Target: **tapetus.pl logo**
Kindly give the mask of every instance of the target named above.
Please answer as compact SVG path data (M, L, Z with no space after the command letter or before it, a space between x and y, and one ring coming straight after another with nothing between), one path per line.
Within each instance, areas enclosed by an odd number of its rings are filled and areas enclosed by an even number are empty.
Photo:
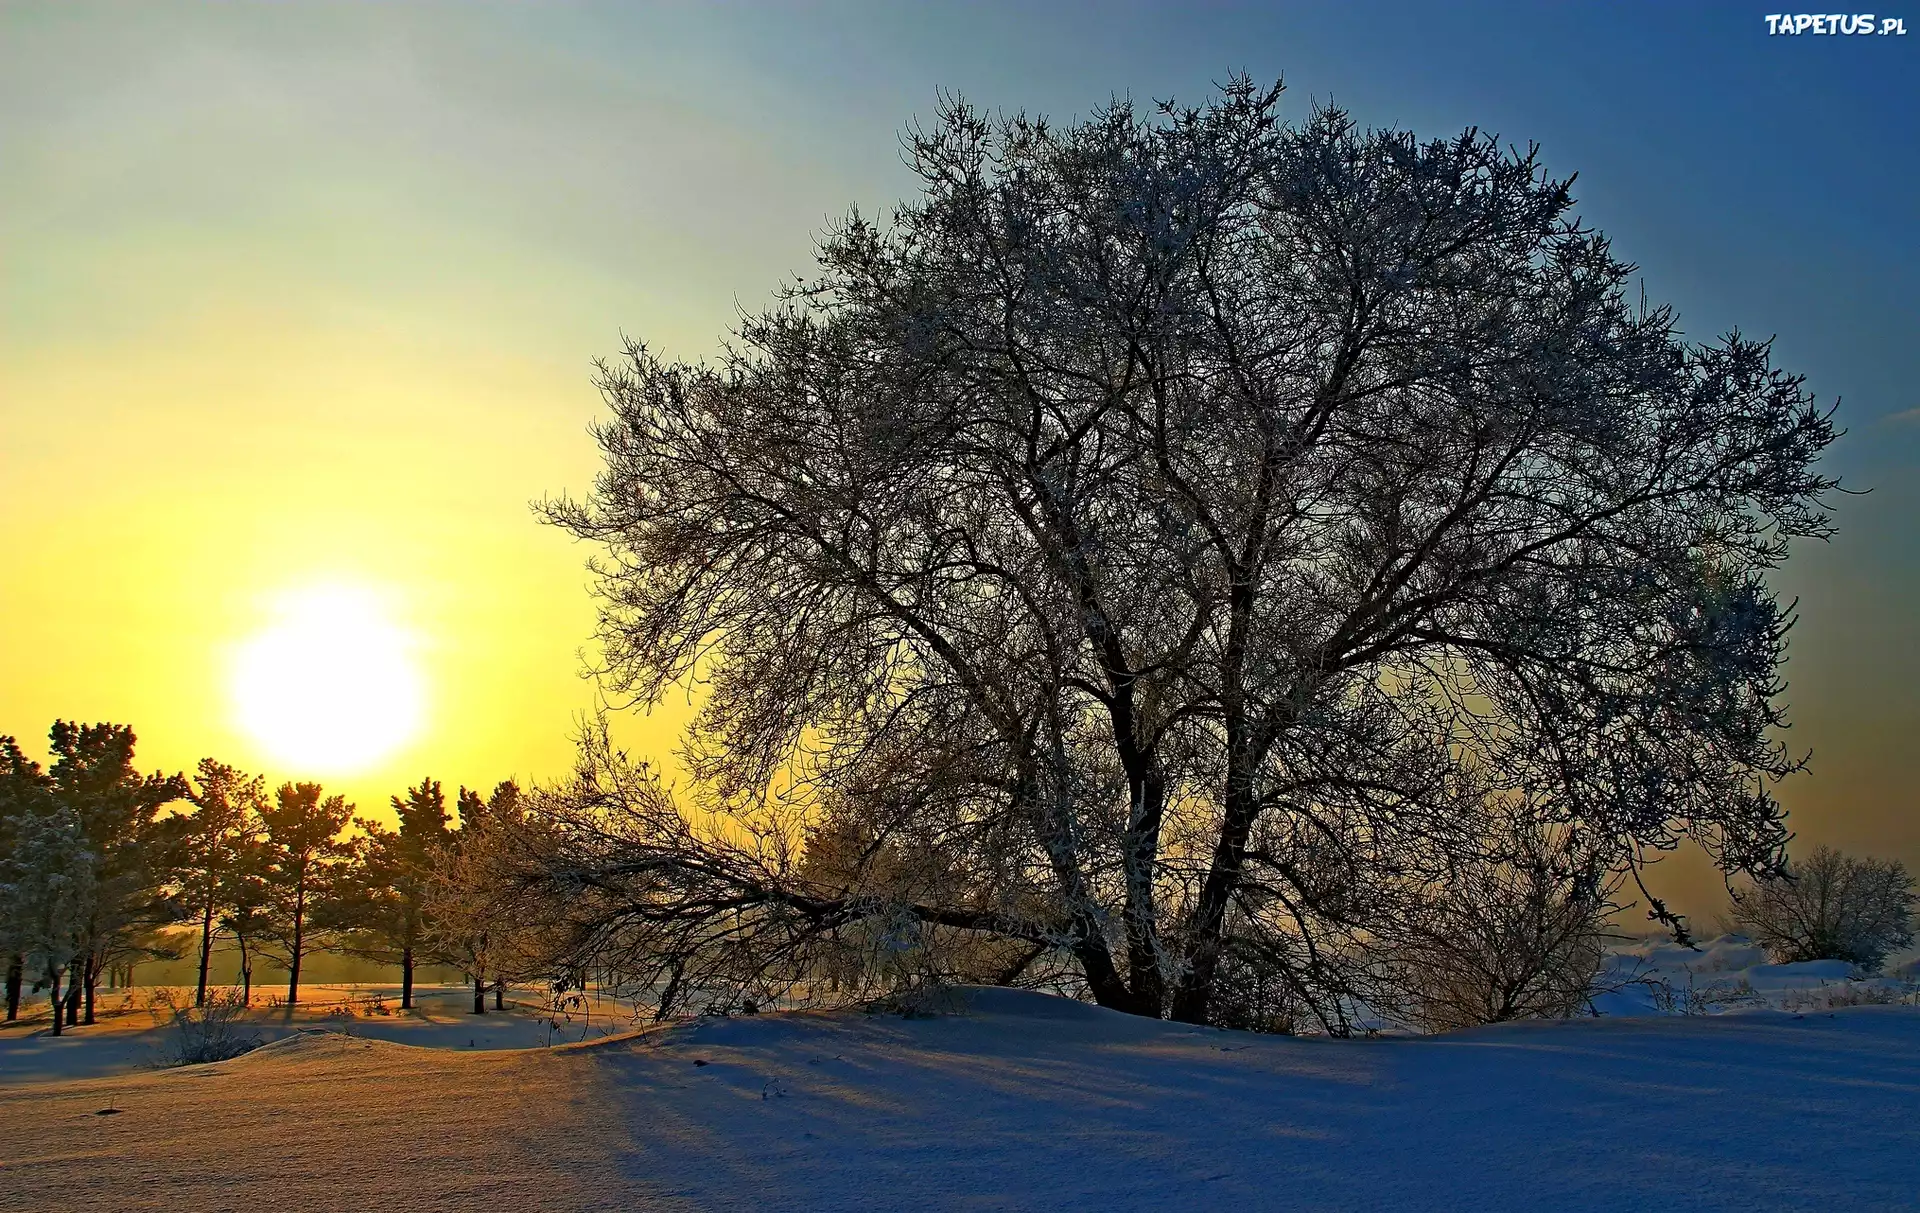
M1765 17L1770 35L1858 35L1903 36L1907 33L1904 17L1877 17L1873 14L1773 14Z

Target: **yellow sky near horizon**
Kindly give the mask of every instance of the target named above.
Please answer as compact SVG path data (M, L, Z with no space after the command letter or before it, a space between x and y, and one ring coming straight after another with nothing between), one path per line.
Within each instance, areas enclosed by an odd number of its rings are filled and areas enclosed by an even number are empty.
M579 671L594 619L578 545L534 520L532 500L588 486L598 457L585 428L600 409L589 360L616 347L623 321L697 357L725 328L725 294L660 287L633 262L671 264L688 255L663 214L600 264L547 220L522 222L541 192L510 180L524 165L486 163L487 142L430 155L455 103L401 30L347 30L360 44L326 53L274 48L191 23L172 31L174 57L143 55L135 45L80 47L75 30L45 29L44 57L13 39L13 78L90 54L99 92L44 89L5 125L4 276L0 281L0 635L6 639L0 727L40 754L53 717L129 722L140 735L140 765L178 771L209 755L279 780L317 777L370 811L425 774L453 785L558 777L569 767L574 722L596 699ZM241 727L229 689L236 649L272 622L277 601L314 584L366 586L421 643L415 655L426 689L426 726L413 741L361 771L294 770ZM636 748L664 757L686 706L668 704L657 722L626 725Z
M594 454L583 429L597 402L581 368L571 399L530 411L525 402L561 394L551 375L508 356L479 361L470 350L442 357L362 333L273 324L258 316L221 323L217 338L187 332L116 344L108 360L49 355L10 364L7 392L36 405L8 422L9 450L33 452L0 486L0 561L9 571L0 616L9 651L0 717L15 732L47 726L24 715L125 721L141 734L140 764L177 770L208 754L278 779L318 777L369 808L426 773L452 784L557 775L566 769L570 720L593 703L577 655L593 625L578 546L534 521L530 499L586 484ZM277 599L309 585L365 585L388 602L394 622L422 640L415 658L427 687L427 726L413 743L364 771L289 770L242 728L229 692L236 647L272 623Z

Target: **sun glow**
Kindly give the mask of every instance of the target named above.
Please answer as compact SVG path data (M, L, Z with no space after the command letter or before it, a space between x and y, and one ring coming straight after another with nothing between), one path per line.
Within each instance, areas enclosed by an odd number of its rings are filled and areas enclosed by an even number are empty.
M283 598L273 623L246 641L236 653L231 690L239 725L276 758L305 772L338 774L362 771L414 739L421 727L425 695L412 653L416 646L414 635L392 621L378 594L362 586L331 585L300 590Z

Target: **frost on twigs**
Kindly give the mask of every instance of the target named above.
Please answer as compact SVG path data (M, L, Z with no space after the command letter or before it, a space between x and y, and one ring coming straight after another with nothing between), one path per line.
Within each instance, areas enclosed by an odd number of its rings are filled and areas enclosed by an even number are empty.
M1781 664L1792 617L1768 583L1794 537L1831 534L1819 457L1835 436L1830 414L1759 340L1687 341L1673 312L1628 297L1634 276L1537 155L1472 129L1443 139L1365 128L1330 106L1283 117L1280 89L1235 78L1200 107L1114 104L1072 125L990 115L955 99L904 141L921 190L884 221L854 212L820 241L818 274L742 324L712 364L669 363L637 341L601 367L603 468L586 497L546 503L547 519L593 545L603 686L646 704L697 682L704 697L683 741L690 779L677 806L589 753L582 778L550 800L541 886L569 904L574 964L646 984L663 1008L751 997L762 1006L883 994L907 972L872 946L904 913L922 932L914 972L1069 985L1109 1008L1190 1022L1349 1033L1376 998L1393 999L1401 943L1438 957L1454 990L1419 995L1440 1019L1554 1012L1591 956L1581 873L1552 872L1533 924L1506 921L1475 801L1501 797L1610 860L1700 842L1727 871L1770 872L1788 836L1772 788L1801 764L1782 744ZM1528 974L1474 973L1473 948L1396 937L1434 915L1529 943Z
M580 768L569 782L530 793L525 817L501 835L488 881L496 904L533 949L560 989L576 989L590 977L662 1019L685 1014L731 1015L800 1007L861 1006L889 997L928 1010L944 1005L943 989L956 984L1013 982L1054 971L1040 929L986 903L967 910L915 901L931 882L958 899L963 875L909 849L884 846L849 829L809 828L806 812L780 801L699 812L683 803L647 766L629 761L597 725L584 737ZM995 927L1022 933L1014 942L995 936Z

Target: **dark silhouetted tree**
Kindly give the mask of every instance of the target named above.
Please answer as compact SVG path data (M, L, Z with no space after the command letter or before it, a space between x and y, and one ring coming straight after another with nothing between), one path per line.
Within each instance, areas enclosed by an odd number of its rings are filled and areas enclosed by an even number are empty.
M1208 1022L1233 940L1326 1006L1341 1000L1348 967L1316 960L1375 933L1403 886L1445 880L1467 792L1511 795L1633 857L1698 839L1727 870L1771 871L1787 835L1769 786L1800 766L1776 739L1787 617L1766 581L1793 537L1829 534L1817 459L1835 435L1829 414L1753 340L1684 341L1672 313L1627 298L1635 270L1574 215L1570 183L1479 131L1428 143L1320 108L1295 125L1278 118L1278 93L1239 79L1205 107L1141 113L1124 101L1075 126L988 118L958 102L907 141L925 192L883 225L856 214L821 243L820 274L741 327L719 365L667 364L636 344L599 377L612 417L597 429L605 464L589 499L548 504L548 519L596 545L605 682L649 702L692 677L710 690L688 739L699 812L672 812L590 749L581 778L542 801L551 885L572 895L578 945L608 971L658 971L662 946L735 953L727 968L794 989L815 988L809 940L901 918L1068 956L1099 1003L1142 1014ZM937 867L889 865L815 884L796 861L795 823L826 816L857 837L937 852Z
M93 924L98 921L98 858L89 850L86 835L77 813L68 805L56 803L47 811L26 813L14 822L12 851L0 861L0 919L8 923L8 934L24 956L37 965L50 992L52 1035L60 1035L73 1005L71 997L63 998L62 984L87 955Z
M240 836L229 866L220 873L216 897L218 908L216 927L234 940L238 965L237 981L241 988L241 1006L250 1006L253 964L262 942L271 938L278 921L277 909L281 903L271 877L273 873L273 854L262 832L247 832Z
M302 960L314 947L310 916L316 904L332 896L341 867L350 852L342 837L353 815L353 807L339 794L323 798L321 784L304 782L282 784L271 803L262 807L264 863L262 874L273 898L273 912L261 934L275 946L288 971L288 1005L297 1005Z
M132 956L154 954L141 944L155 929L177 919L177 908L167 896L166 848L158 826L160 809L187 797L190 790L183 776L141 775L132 765L137 737L128 725L55 722L49 733L51 762L47 774L53 798L71 811L83 830L94 867L90 913L86 922L82 952L68 998L69 1021L94 1022L96 986L103 970Z
M195 1007L205 1006L213 945L226 907L221 894L232 885L248 843L263 828L261 813L266 803L265 780L209 758L200 760L190 797L194 811L162 820L168 846L172 847L177 899L200 929L196 982Z
M412 1008L415 967L428 943L426 905L436 866L447 858L450 829L444 794L439 781L425 779L408 790L405 798L392 797L392 806L398 818L398 830L389 830L376 821L359 820L363 833L353 841L353 858L343 873L327 917L342 932L341 947L347 953L402 968L402 1008Z
M11 861L20 842L19 830L24 817L51 811L54 807L47 777L37 762L28 758L12 736L0 736L0 864ZM0 913L0 955L5 957L5 981L6 1019L13 1022L18 1016L26 970L29 961L26 926Z

